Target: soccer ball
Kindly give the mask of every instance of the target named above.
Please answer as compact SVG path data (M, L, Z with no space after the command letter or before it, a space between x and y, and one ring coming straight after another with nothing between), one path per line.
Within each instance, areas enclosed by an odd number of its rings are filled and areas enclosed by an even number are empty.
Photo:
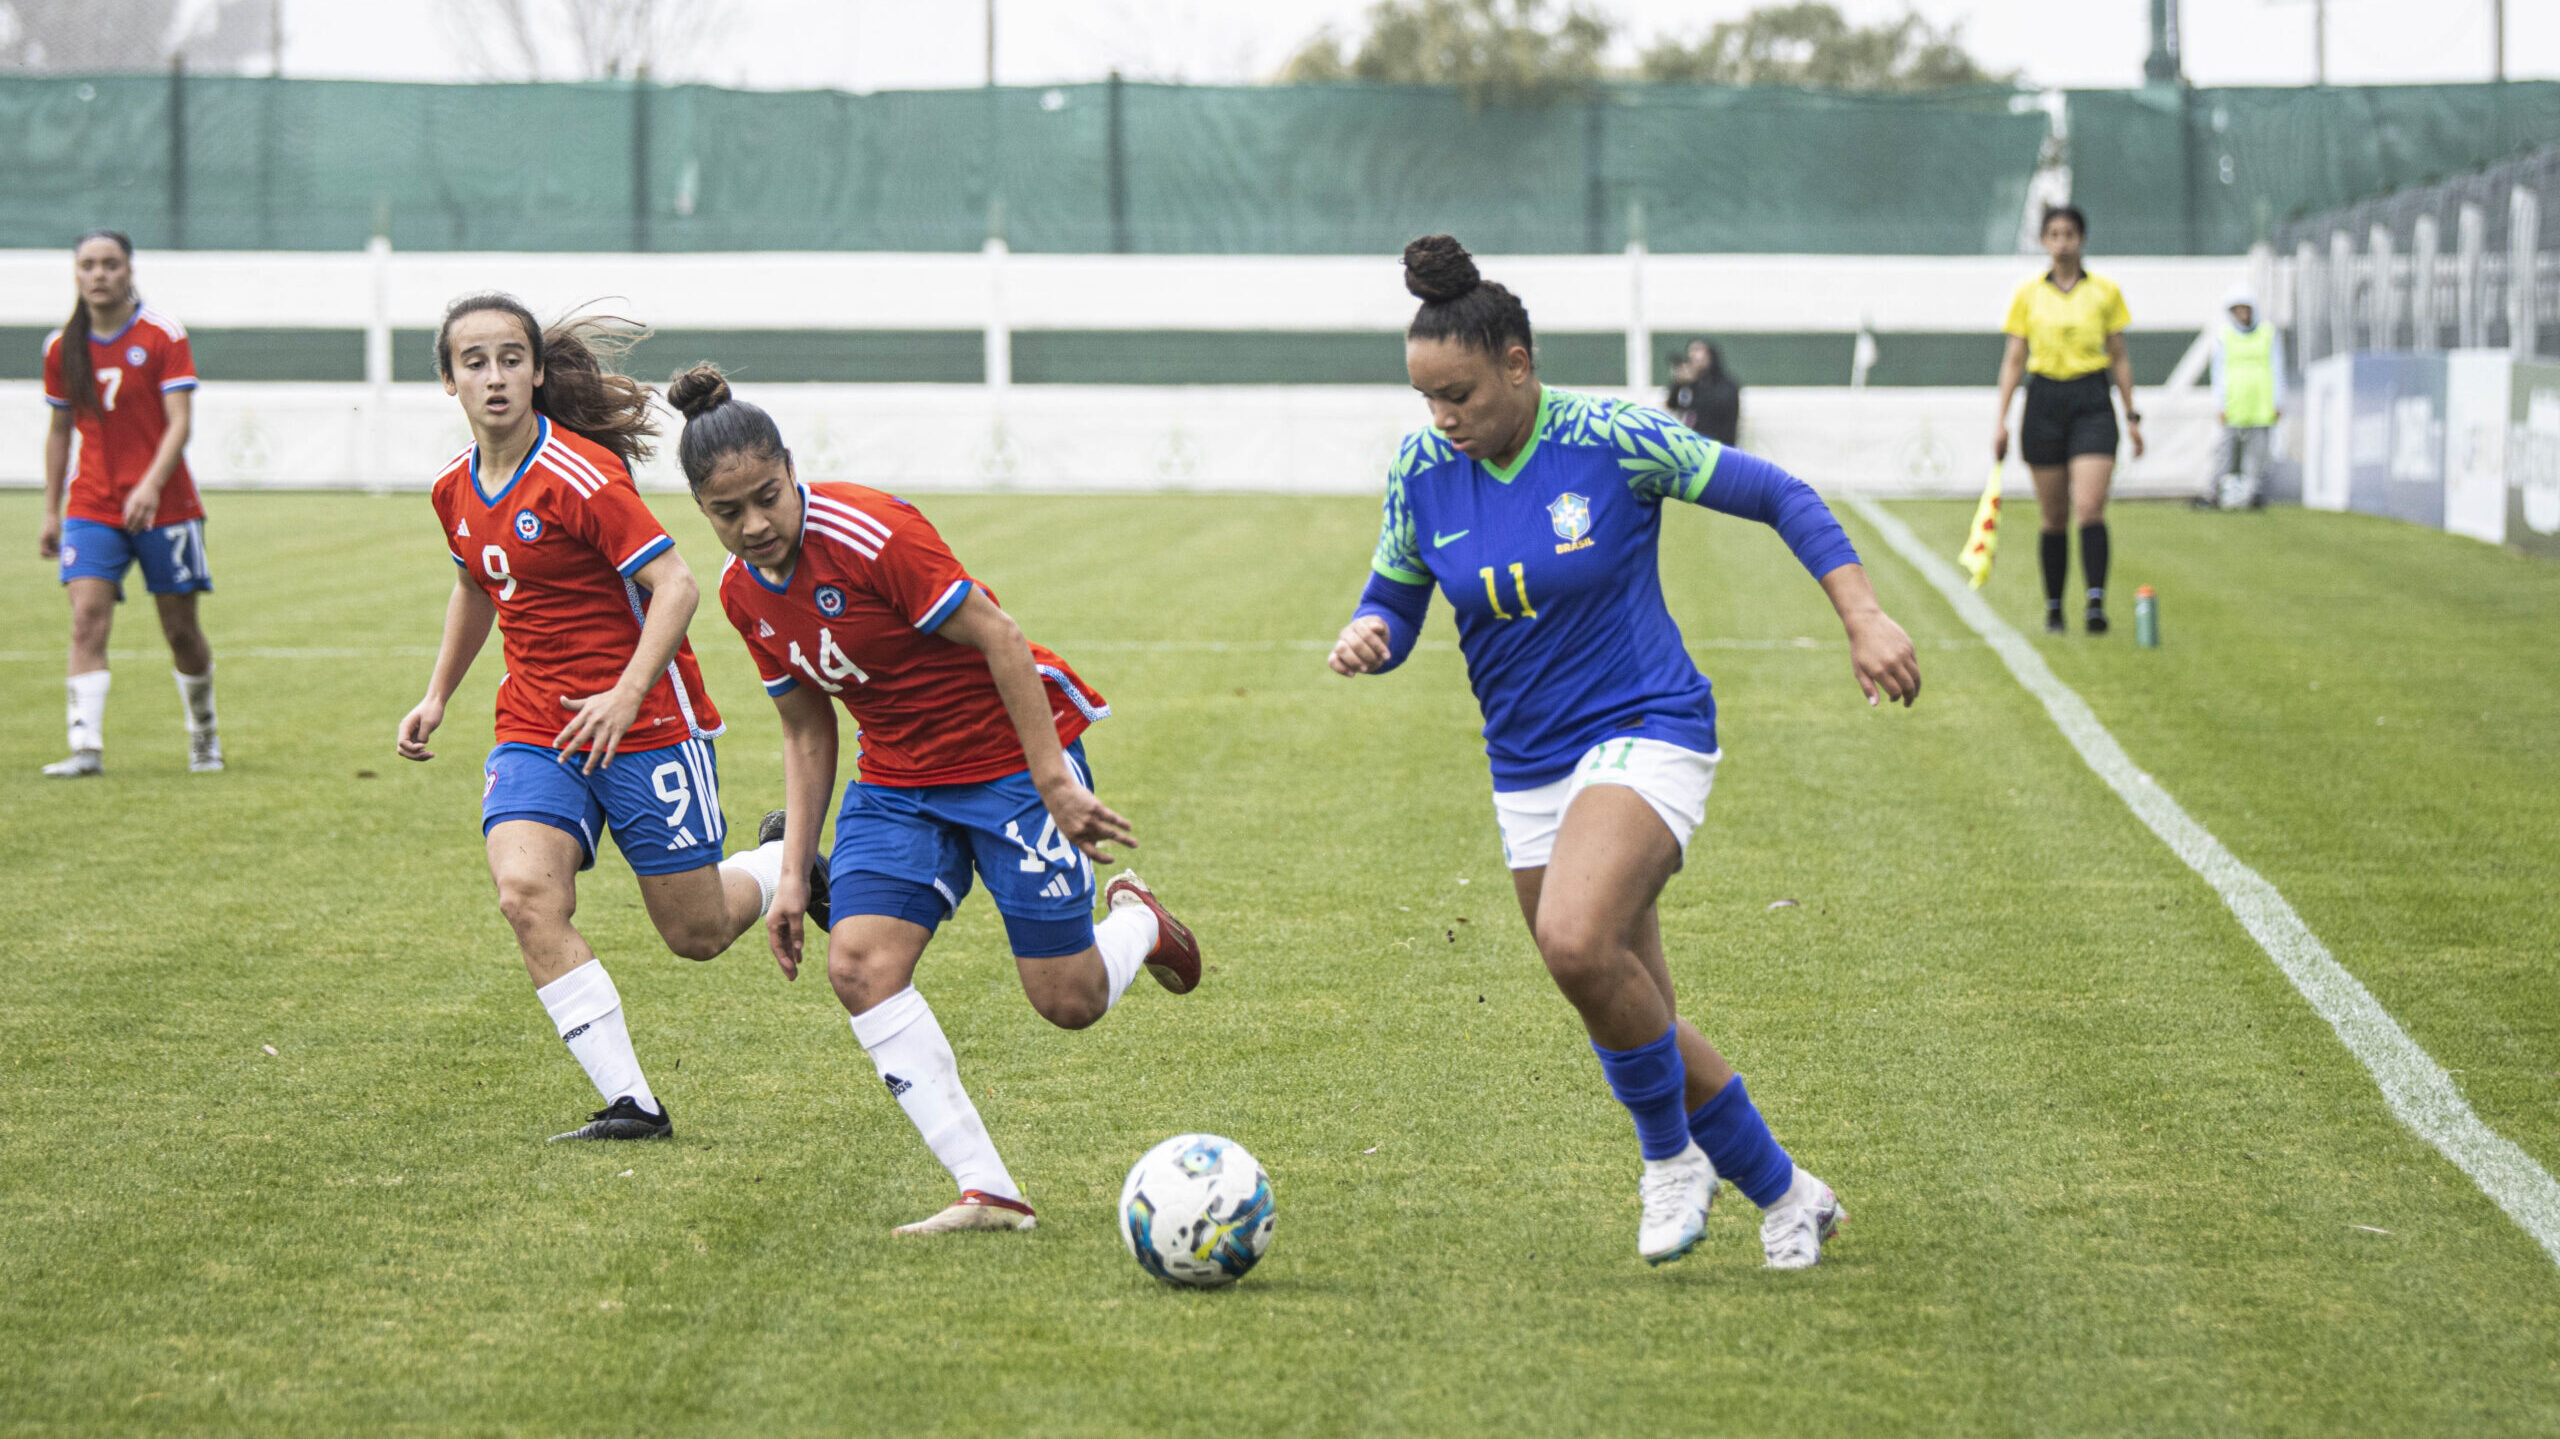
M1252 1268L1269 1246L1275 1217L1271 1186L1261 1166L1243 1147L1215 1134L1183 1134L1156 1144L1129 1172L1120 1197L1121 1234L1131 1255L1155 1278L1179 1287L1211 1288L1229 1284Z

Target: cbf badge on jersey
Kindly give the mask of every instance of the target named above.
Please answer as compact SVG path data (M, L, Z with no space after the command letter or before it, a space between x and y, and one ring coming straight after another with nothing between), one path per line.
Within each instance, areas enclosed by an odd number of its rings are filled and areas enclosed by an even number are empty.
M522 540L529 542L538 540L542 532L542 525L539 517L529 510L520 510L514 518L513 527Z
M1561 554L1591 546L1595 541L1589 536L1591 521L1589 504L1586 498L1576 493L1566 492L1558 497L1548 508L1553 529L1563 542L1556 546L1556 553Z
M842 614L846 602L844 594L839 588L831 585L821 585L814 591L814 601L821 614L829 618L835 618Z

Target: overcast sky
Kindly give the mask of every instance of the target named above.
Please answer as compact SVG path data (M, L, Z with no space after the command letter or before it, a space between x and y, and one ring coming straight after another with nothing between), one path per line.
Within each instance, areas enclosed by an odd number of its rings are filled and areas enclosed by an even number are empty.
M1307 36L1326 24L1354 32L1369 0L998 0L998 77L1009 85L1098 79L1115 68L1133 78L1228 84L1266 79ZM976 84L984 74L984 0L658 0L712 11L720 22L661 77L763 88L895 89ZM1911 7L1938 24L1961 23L1967 44L1984 63L2054 86L2120 86L2140 83L2150 0L1840 0L1841 8L1859 22L1891 18ZM457 19L488 0L283 0L287 73L313 77L451 80L475 78L470 39ZM2327 0L2332 83L2472 81L2490 77L2493 0ZM2199 84L2302 84L2312 79L2313 0L2187 0L2184 45L2187 73ZM1752 0L1599 0L1596 8L1620 22L1622 61L1658 34L1691 37L1753 8ZM2560 2L2507 0L2507 70L2510 78L2560 78ZM537 8L569 0L524 0Z

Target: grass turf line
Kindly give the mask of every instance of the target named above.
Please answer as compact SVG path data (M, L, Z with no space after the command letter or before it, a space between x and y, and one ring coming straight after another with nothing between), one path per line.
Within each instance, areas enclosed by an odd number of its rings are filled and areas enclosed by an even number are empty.
M0 1432L555 1432L1623 1432L1639 1428L2229 1433L2345 1427L2542 1432L2560 1420L2560 1286L2528 1239L2381 1109L2365 1076L2204 889L2096 783L1989 651L1866 534L1879 590L1922 644L1930 689L1914 713L1867 711L1836 648L1712 650L1728 763L1664 922L1685 1005L1737 1061L1781 1136L1858 1216L1821 1269L1767 1274L1743 1203L1678 1267L1636 1262L1633 1144L1509 907L1460 658L1435 649L1387 679L1345 683L1284 642L1332 632L1362 579L1375 507L1332 499L937 497L926 509L1036 638L1273 642L1264 650L1067 652L1118 711L1089 741L1103 797L1138 823L1141 869L1202 933L1214 972L1185 1000L1145 987L1094 1031L1063 1035L1029 1013L982 900L947 928L919 977L1044 1225L1019 1239L914 1246L884 1232L941 1204L949 1186L870 1071L822 984L785 985L749 947L699 967L663 953L616 858L586 877L580 921L613 968L653 1082L678 1110L678 1143L564 1151L537 1142L594 1101L535 1004L489 895L473 825L494 655L458 696L432 766L388 754L426 660L222 661L228 775L186 776L177 704L153 659L120 665L104 782L37 784L61 737L53 671L15 665L0 721L8 1002L0 1020ZM2560 603L2556 572L2462 542L2350 518L2197 516L2121 507L2119 581L2162 584L2170 647L2141 653L2126 635L2052 648L2056 668L2185 805L2274 881L2501 1131L2553 1162L2549 878L2553 677L2531 646ZM209 626L217 649L431 646L450 570L417 497L216 496ZM1121 1255L1109 1218L1121 1171L1156 1137L1194 1127L1232 1133L1271 1167L1282 1215L1272 1258L1231 1293L1161 1292ZM1822 597L1765 530L1685 511L1667 521L1666 586L1691 637L1833 639ZM779 782L773 718L716 615L695 636L733 729L721 752L732 824L762 810ZM0 595L16 649L52 644L65 618L47 568L20 554ZM2012 565L1991 590L2013 619L2034 617L2033 574ZM681 502L663 507L699 573L717 553ZM1962 508L1910 506L1909 523L1960 539ZM117 648L150 645L148 610L129 606ZM0 514L34 529L33 497L4 496Z

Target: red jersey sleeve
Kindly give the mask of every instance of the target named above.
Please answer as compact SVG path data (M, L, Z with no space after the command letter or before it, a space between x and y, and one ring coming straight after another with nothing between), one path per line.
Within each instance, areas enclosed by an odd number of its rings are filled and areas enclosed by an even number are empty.
M57 331L45 341L42 365L44 398L49 406L60 409L70 409L70 401L65 391L61 357L64 337Z
M893 504L889 523L890 537L869 569L873 588L919 632L933 633L961 607L974 583L931 523L920 512L902 504Z
M651 561L673 548L673 541L645 503L622 465L608 458L600 464L562 446L563 464L586 469L572 485L584 498L566 506L560 520L571 533L600 552L626 580L632 578ZM587 473L602 476L602 483L586 479Z
M182 332L166 342L163 350L159 388L163 393L198 388L199 380L192 358L191 340Z

